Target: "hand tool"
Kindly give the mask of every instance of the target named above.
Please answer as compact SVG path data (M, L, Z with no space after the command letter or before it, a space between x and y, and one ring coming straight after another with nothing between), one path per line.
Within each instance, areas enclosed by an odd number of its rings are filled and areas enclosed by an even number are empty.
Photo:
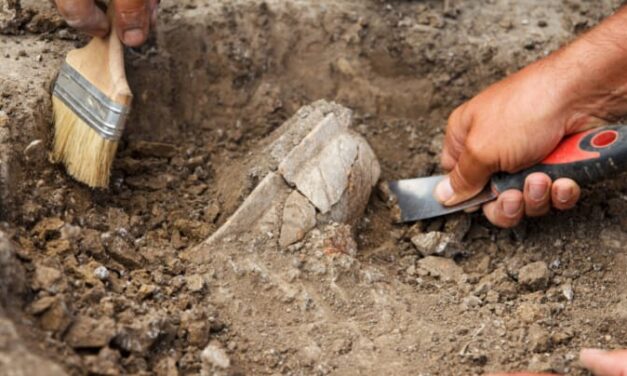
M454 206L446 207L436 200L433 193L435 188L445 175L395 181L390 181L388 185L396 204L400 210L398 221L403 223L441 216L477 206L496 199L500 193L510 189L523 190L525 180L528 175L537 172L544 172L554 180L560 178L570 178L582 185L593 183L616 175L627 170L627 125L612 125L581 132L565 138L550 155L539 164L514 174L499 173L493 176L489 185L478 195L464 202Z
M124 65L123 47L114 29L114 1L110 1L108 15L112 25L110 35L105 38L93 38L85 47L69 52L59 74L54 86L52 98L55 128L54 142L52 156L53 161L64 163L68 173L76 179L94 188L108 186L111 166L122 134L132 99L132 94L127 82Z

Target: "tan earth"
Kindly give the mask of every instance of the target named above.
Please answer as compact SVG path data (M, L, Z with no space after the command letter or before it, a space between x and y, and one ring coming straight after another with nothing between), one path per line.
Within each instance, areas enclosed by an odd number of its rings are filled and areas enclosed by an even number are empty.
M530 369L586 376L576 360L580 347L627 348L627 180L624 175L587 188L578 209L528 221L513 230L494 229L480 214L454 216L410 225L393 225L387 204L374 193L363 216L348 226L317 216L318 227L297 243L280 248L276 234L261 241L242 237L224 247L208 241L273 169L259 156L298 110L323 98L353 110L350 128L369 142L380 163L382 180L428 175L437 171L445 120L452 109L484 87L559 47L609 14L623 2L616 0L480 0L474 1L290 0L163 0L157 34L146 47L127 51L128 76L135 95L134 110L118 154L109 191L92 191L67 177L62 168L48 163L51 130L50 85L67 51L86 40L65 26L46 0L0 0L0 221L0 346L0 373L16 375L52 374L84 375L308 374L479 375L489 371ZM430 242L451 240L446 252L433 254ZM203 257L189 257L201 248Z

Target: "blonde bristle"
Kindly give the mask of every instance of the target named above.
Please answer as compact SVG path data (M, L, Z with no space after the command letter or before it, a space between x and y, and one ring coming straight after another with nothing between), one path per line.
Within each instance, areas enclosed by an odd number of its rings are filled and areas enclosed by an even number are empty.
M93 188L103 188L108 187L111 168L117 150L118 142L105 139L80 118L58 98L52 97L55 129L52 157L55 162L64 164L68 173L77 180Z

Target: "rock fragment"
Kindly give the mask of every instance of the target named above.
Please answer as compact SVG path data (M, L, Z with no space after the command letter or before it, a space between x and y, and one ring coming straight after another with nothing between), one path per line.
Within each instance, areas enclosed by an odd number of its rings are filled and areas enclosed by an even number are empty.
M65 337L67 343L74 348L79 349L86 349L101 348L107 346L110 341L116 334L115 322L111 319L107 317L102 317L98 319L95 319L88 316L79 316L70 328Z
M107 243L106 248L109 254L114 260L127 267L133 269L141 267L143 263L143 258L140 253L138 253L136 249L130 246L125 240L117 236L115 236Z
M438 256L451 258L458 254L463 252L463 249L461 245L456 239L455 235L436 231L419 234L411 238L411 242L423 257L432 256Z
M191 292L199 292L203 290L205 286L205 281L204 279L201 275L195 274L184 277L187 289Z
M231 364L230 358L224 349L220 344L216 342L212 342L202 351L201 355L201 359L203 363L203 375L211 375L211 369L214 367L225 369L229 368Z
M62 273L58 269L43 265L39 264L35 266L35 271L33 279L33 288L36 290L45 290L52 293L57 293L63 290L64 286L64 282Z
M533 324L529 329L528 335L528 339L530 350L537 353L544 352L548 351L550 347L550 342L551 340L549 332L538 324Z
M550 271L546 263L541 261L528 264L521 268L518 274L518 280L521 285L533 291L544 289L548 287L550 276Z
M72 322L71 314L64 300L60 299L55 299L50 306L40 317L40 324L43 330L49 331L55 333L61 334L65 332Z
M281 232L279 241L279 245L283 248L302 240L309 231L315 227L316 223L316 212L315 207L311 204L309 200L302 195L297 191L293 191L288 197L285 203L283 214Z
M463 271L453 260L445 258L433 256L428 256L418 261L418 266L430 275L439 278L444 281L453 281L460 282L465 280L466 276Z

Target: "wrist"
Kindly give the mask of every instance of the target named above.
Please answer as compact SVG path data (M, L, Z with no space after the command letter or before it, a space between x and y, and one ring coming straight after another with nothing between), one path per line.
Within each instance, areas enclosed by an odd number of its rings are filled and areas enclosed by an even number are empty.
M599 124L616 120L627 113L627 71L624 66L627 61L627 6L597 27L581 37L571 44L548 57L544 63L544 68L550 76L555 78L550 80L554 86L553 90L562 106L567 132L573 132L589 126L591 122Z

